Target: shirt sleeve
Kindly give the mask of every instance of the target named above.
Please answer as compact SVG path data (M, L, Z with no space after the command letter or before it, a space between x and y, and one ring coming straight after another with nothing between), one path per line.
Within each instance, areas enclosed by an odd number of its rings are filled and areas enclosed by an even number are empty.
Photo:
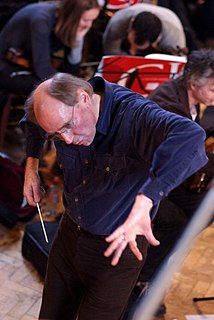
M26 156L29 157L40 158L42 153L45 140L45 132L39 127L33 123L27 120L26 114L20 121L20 125L25 135L26 141Z
M169 51L173 49L175 50L179 48L181 49L186 47L186 39L183 27L178 17L174 16L174 20L164 21L162 22L163 24L162 36L158 44L162 50L164 50Z
M188 177L206 164L208 160L206 156L204 142L206 136L204 131L199 125L188 119L167 111L163 110L154 104L148 102L143 111L135 115L134 126L134 142L139 154L142 158L151 164L151 168L149 177L138 192L146 195L156 203L164 198L173 189L184 181Z
M82 53L84 41L84 39L83 39L76 41L76 45L72 48L71 47L69 54L68 52L67 58L68 62L72 65L75 65L80 63L82 59Z
M51 76L56 73L56 70L52 67L51 62L51 48L50 39L53 26L52 25L51 20L49 21L45 20L47 19L42 19L34 18L31 24L31 30L32 38L31 36L32 51L32 55L34 70L36 74L40 79L44 79L47 77Z

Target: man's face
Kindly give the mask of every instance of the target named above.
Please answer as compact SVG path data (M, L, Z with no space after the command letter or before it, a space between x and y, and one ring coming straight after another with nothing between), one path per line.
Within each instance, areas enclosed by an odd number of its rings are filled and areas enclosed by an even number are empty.
M138 51L143 50L144 50L148 49L151 45L152 44L148 41L145 41L143 44L139 45L135 43L135 31L131 30L128 34L128 37L127 38L130 45L129 53L132 55L136 55Z
M62 102L50 96L44 91L41 94L41 90L35 94L34 99L34 108L36 117L39 124L47 133L55 139L59 139L63 141L67 144L83 145L87 146L91 144L95 136L96 132L96 118L93 109L92 101L85 91L80 94L79 101L75 106L67 106Z
M194 99L199 103L202 103L208 106L209 105L213 104L214 100L214 78L207 80L206 84L202 85L201 86L197 85L192 86L192 90Z

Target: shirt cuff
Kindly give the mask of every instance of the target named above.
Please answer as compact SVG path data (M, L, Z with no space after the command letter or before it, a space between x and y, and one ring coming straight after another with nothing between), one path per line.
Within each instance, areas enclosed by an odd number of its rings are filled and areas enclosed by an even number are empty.
M140 189L138 193L142 193L148 197L153 200L154 204L156 204L167 196L170 190L169 191L169 187L163 186L163 184L158 181L158 180L151 177L147 179L147 180L144 184Z

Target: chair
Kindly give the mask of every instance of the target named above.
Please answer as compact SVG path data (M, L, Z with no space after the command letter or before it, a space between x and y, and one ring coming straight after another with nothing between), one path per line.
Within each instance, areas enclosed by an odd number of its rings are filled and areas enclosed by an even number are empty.
M185 64L186 60L182 57L158 54L158 58L155 56L150 55L147 57L114 55L110 56L103 56L98 67L95 75L99 75L109 81L122 85L131 89L134 91L146 96L151 92L159 85L164 82L179 75L183 68Z
M0 148L4 147L4 142L7 128L10 122L10 125L16 126L24 113L24 102L26 98L26 97L22 95L18 95L10 93L4 105L0 120ZM15 116L15 113L18 113L19 120L16 115L12 121L12 118L11 120L9 119L13 117L11 116Z

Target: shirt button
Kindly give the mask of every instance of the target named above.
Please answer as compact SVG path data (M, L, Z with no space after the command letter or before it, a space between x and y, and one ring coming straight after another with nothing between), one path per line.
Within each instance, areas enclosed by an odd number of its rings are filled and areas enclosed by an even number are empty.
M60 169L64 168L63 167L63 165L61 164L59 164Z
M74 200L76 202L76 204L79 200L76 196Z
M78 220L81 220L81 216L78 216Z
M164 192L162 191L160 191L159 194L160 196L164 196Z
M110 171L110 167L106 167L105 169L108 173Z
M89 162L87 159L83 162L86 164L90 163Z
M82 184L83 183L84 186L86 184L86 180L83 180Z

